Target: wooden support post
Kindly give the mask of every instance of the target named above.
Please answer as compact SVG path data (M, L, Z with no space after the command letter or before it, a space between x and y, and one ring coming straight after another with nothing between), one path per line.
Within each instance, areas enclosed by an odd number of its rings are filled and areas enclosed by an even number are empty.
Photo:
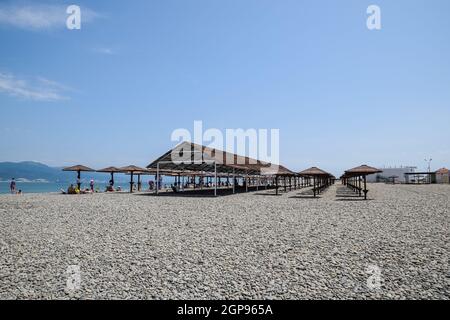
M236 181L235 174L235 169L233 169L233 173L232 177L233 177L232 185L233 183L232 188L232 193L235 194L235 185Z
M313 189L314 197L316 197L316 178L314 175L313 180Z
M246 171L246 174L244 178L245 180L245 186L246 190L244 191L248 192L248 175Z
M77 172L77 184L78 190L81 190L81 172L79 169Z
M278 195L278 176L277 174L275 179L276 191L276 195Z
M362 196L361 188L362 190L361 185L361 178L362 177L358 176L358 186L359 196Z
M157 168L156 183L156 194L159 194L160 177L159 172L159 161L157 164Z
M214 194L215 198L217 195L217 167L216 162L214 162L215 178Z
M368 192L366 182L366 175L363 176L364 182L364 199L367 200L367 194Z
M131 175L130 188L130 193L134 192L133 191L133 171L131 171Z

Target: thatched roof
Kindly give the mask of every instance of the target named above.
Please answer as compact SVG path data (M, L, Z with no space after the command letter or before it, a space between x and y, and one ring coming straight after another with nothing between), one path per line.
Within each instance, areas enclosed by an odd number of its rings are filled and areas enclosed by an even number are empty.
M382 172L382 170L366 165L361 165L361 166L350 169L345 171L345 174L348 175L368 175Z
M274 170L273 168L285 168L281 166L251 158L196 144L189 142L182 142L174 148L170 150L147 166L150 169L156 169L159 163L160 170L181 170L195 172L214 172L216 167L218 173L232 173L233 171L237 174L259 175L263 174L264 169Z
M179 175L177 174L183 175L187 175L191 172L190 171L182 170L164 170L160 169L159 172L160 175L175 176ZM158 172L157 171L157 169L149 169L145 170L150 174L154 174L155 176Z
M261 173L266 176L271 175L291 176L296 175L296 173L292 171L281 165L273 165L267 168L265 167L261 168Z
M299 175L306 176L330 176L332 175L323 170L316 167L312 167L310 168L299 172Z
M95 171L94 169L81 165L75 165L77 166L66 167L61 170L66 171L76 171L91 172Z
M97 170L97 172L107 173L111 173L122 172L119 168L115 167L106 167L108 168L104 168L100 170Z
M130 166L127 166L119 168L120 172L146 172L147 170L147 169L133 165L128 165Z

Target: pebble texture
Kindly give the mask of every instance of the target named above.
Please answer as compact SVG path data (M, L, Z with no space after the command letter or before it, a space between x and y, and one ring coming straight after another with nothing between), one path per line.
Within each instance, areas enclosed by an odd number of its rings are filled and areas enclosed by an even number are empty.
M370 184L369 201L360 201L350 197L336 197L341 185L334 185L317 199L304 197L298 189L276 197L271 190L215 198L183 197L158 197L145 195L105 194L70 196L51 194L0 196L0 299L317 299L450 299L449 238L450 204L450 185L415 186ZM79 266L80 280L78 288L68 287L68 267ZM374 267L379 269L380 287L374 288L367 285Z

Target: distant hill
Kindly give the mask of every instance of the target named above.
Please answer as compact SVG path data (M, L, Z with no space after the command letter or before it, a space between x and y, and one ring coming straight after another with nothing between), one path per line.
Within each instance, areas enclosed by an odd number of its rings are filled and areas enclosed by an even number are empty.
M0 162L0 181L8 181L12 178L34 181L63 182L73 182L76 178L76 172L64 172L61 167L50 167L42 163L29 161L23 162ZM110 176L109 174L90 172L82 173L82 178L90 179L92 178L98 181L108 181ZM116 181L128 181L128 177L117 175Z

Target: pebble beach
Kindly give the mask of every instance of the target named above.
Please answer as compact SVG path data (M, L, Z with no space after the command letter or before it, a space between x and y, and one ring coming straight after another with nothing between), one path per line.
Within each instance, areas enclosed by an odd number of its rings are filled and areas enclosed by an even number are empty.
M0 195L0 299L450 299L450 185L401 185L369 184L369 201L361 201L357 198L337 196L343 186L335 184L315 199L303 196L303 190L295 190L275 196L273 189L219 197L157 196L146 194L99 194L77 195L44 194ZM76 285L69 285L73 270L79 270Z

